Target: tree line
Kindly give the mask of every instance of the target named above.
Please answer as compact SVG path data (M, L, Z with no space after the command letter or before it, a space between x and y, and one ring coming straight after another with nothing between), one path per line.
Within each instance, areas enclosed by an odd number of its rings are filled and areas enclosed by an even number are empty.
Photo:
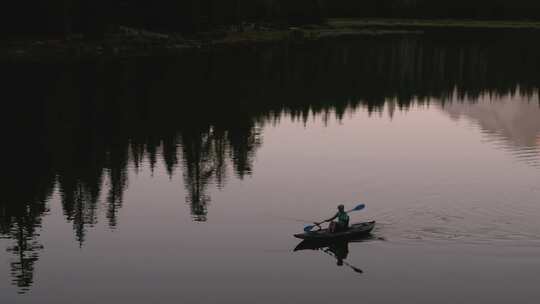
M11 35L64 35L74 33L82 33L86 37L100 39L110 26L119 25L138 27L152 30L174 32L190 32L206 30L221 26L246 22L270 22L282 24L294 24L317 23L322 22L322 0L158 0L149 1L145 0L41 0L28 3L30 1L14 1L8 4L1 16L4 23L3 31Z
M101 39L104 33L114 25L132 26L151 30L171 32L194 32L207 30L218 27L246 22L262 23L267 22L282 26L321 23L327 18L348 17L371 18L478 19L540 19L540 1L534 0L392 0L152 0L47 0L31 1L14 1L4 4L0 13L1 31L7 36L36 35L54 35L62 37L75 33L90 39Z

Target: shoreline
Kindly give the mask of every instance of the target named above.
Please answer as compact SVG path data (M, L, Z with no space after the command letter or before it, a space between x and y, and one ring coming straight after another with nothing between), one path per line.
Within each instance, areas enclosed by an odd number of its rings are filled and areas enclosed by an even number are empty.
M540 30L540 21L524 20L498 20L446 19L392 19L370 18L363 19L351 18L332 18L328 20L328 24L338 27L355 27L360 28L373 27L390 28L388 27L411 28L427 28L438 29L443 28L458 29L491 29L518 30L523 29L536 30Z
M283 28L248 26L248 29L226 28L184 36L177 33L160 33L120 26L100 41L86 41L76 35L70 39L43 37L31 39L16 39L0 44L0 62L5 63L36 62L65 62L104 58L121 58L181 55L184 51L209 50L220 48L254 47L284 43L295 44L303 44L332 39L389 35L417 35L444 30L455 31L531 31L540 33L540 22L524 21L493 21L459 20L352 19L341 18L337 19L329 19L326 24Z

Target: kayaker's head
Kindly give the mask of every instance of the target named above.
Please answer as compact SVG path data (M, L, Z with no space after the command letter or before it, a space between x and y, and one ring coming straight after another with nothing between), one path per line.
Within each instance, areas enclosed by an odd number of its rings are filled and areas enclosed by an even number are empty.
M339 205L338 206L338 211L343 212L344 212L344 206L345 205L341 204Z

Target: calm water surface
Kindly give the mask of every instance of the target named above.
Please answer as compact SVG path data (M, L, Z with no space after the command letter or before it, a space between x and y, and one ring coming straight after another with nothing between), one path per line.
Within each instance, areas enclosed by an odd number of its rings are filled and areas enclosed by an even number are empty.
M5 140L3 159L8 163L2 178L5 192L0 202L0 298L3 303L150 303L278 303L327 303L331 301L363 301L369 303L536 303L540 273L540 107L536 80L499 62L497 50L478 42L453 41L454 47L428 38L392 38L304 50L257 51L243 69L254 69L251 60L259 64L255 74L273 87L230 89L220 81L245 84L252 76L221 77L220 71L229 69L228 55L219 53L203 60L211 68L193 79L169 69L126 63L121 68L90 64L83 76L68 71L55 72L54 88L22 96L41 105L20 131ZM375 220L379 223L371 240L341 244L340 252L348 252L343 266L336 266L335 251L315 250L292 251L300 242L292 237L305 223L330 217L339 203L352 207L362 201L368 208L351 215L353 221ZM377 61L354 55L358 47L382 62L392 57L394 73L369 82L366 70L377 77ZM126 75L114 89L103 88L98 77L105 69L107 75ZM144 82L148 68L159 74L159 81L142 88L131 84ZM330 68L341 62L343 68L313 71L314 58L322 58ZM484 67L475 76L460 68L477 64ZM190 91L190 86L202 86L197 77L212 90ZM174 102L191 100L198 105L164 106ZM293 57L299 66L282 68ZM380 57L377 47L395 55ZM521 61L533 56L527 53L514 60ZM412 85L397 87L391 84L408 82ZM535 68L538 59L525 63ZM503 76L492 75L498 66ZM25 106L12 106L15 113ZM347 264L363 271L356 273Z

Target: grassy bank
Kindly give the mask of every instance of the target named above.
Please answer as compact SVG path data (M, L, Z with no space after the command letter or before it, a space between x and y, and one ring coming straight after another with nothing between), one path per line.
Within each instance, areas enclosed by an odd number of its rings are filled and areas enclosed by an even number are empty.
M336 29L343 28L429 28L444 28L497 29L540 29L540 21L520 21L476 20L455 20L449 19L445 20L413 19L364 19L344 18L328 19L328 25Z

